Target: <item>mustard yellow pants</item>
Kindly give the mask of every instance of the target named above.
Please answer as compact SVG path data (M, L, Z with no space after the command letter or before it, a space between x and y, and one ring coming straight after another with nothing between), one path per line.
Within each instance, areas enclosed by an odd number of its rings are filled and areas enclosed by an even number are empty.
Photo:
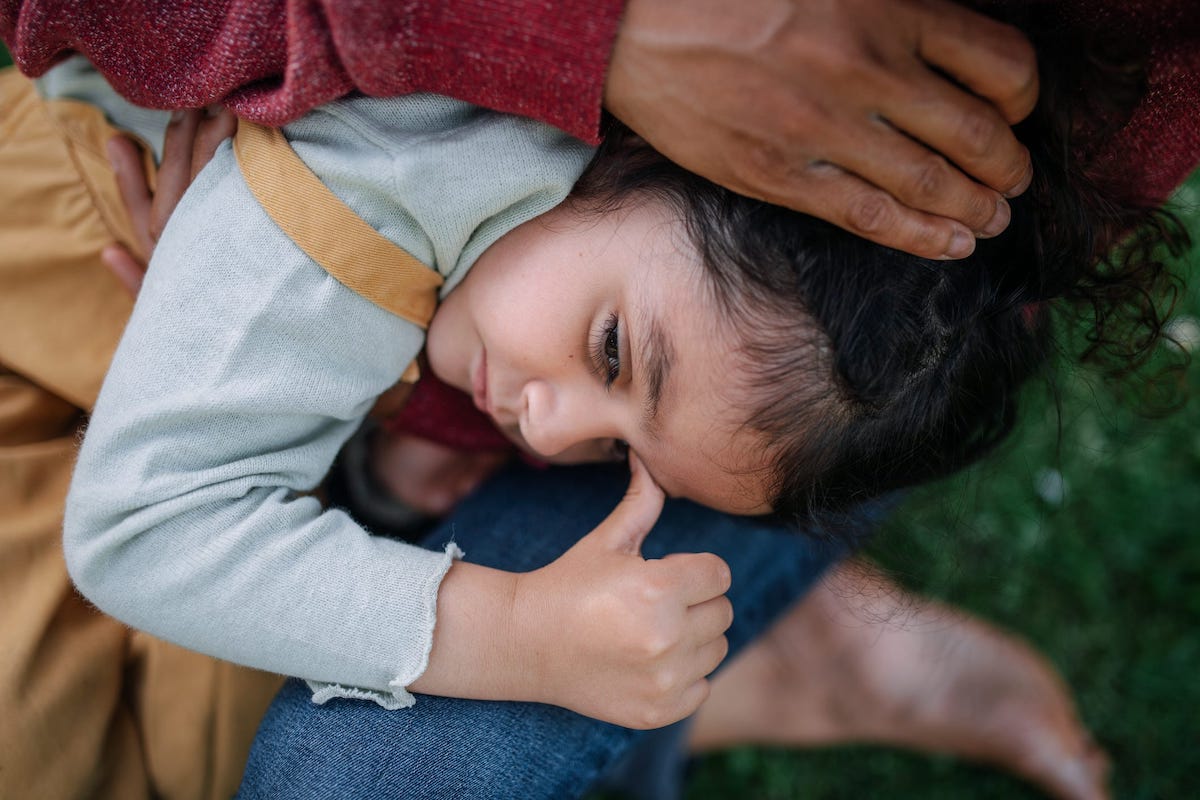
M22 75L0 70L0 799L54 798L215 798L233 795L257 724L281 679L202 656L129 629L97 611L76 593L66 572L61 547L61 516L78 440L130 310L132 301L98 261L101 247L118 240L137 253L136 242L105 154L105 141L115 132L96 108L71 101L42 102Z

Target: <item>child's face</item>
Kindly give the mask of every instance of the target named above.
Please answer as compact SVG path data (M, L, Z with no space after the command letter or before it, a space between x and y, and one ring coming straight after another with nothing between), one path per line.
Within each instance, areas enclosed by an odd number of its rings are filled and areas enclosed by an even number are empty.
M559 464L622 458L624 442L636 452L665 492L734 513L763 513L770 510L765 485L767 457L762 437L742 425L747 413L739 408L737 343L705 285L700 262L688 244L681 223L661 204L645 201L613 213L587 216L565 205L511 231L483 253L466 278L439 307L429 330L427 351L431 367L442 380L468 393L514 442L539 457Z

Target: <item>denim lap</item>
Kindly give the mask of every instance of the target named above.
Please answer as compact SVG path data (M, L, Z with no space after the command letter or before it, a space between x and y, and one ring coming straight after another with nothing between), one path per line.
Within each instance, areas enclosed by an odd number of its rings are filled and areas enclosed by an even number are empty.
M641 797L669 796L677 790L682 725L655 732L631 731L552 706L530 703L473 701L420 695L414 708L388 712L370 702L337 700L316 707L304 683L291 680L279 694L260 727L240 795L244 798L403 797L438 798L563 798L580 796L640 747L636 763ZM513 571L530 571L553 561L609 514L626 490L628 471L609 467L581 467L540 470L518 465L502 473L467 500L422 543L437 548L453 538L472 562ZM736 611L728 636L732 654L757 635L804 592L841 551L761 520L728 516L684 501L669 501L643 547L643 556L654 559L670 552L714 552L729 563L734 580L728 596Z

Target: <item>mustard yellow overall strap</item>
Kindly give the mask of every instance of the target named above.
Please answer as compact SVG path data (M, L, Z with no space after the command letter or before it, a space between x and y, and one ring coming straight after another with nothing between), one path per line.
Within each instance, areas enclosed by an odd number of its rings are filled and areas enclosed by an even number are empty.
M297 155L280 131L244 121L240 121L233 146L243 177L263 209L303 251L343 285L386 310L426 329L437 305L437 289L443 284L442 276L384 237L335 196Z

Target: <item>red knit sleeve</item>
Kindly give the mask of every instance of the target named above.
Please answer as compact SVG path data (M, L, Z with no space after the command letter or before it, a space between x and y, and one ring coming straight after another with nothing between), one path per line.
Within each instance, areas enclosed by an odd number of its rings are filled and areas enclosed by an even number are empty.
M1148 47L1146 92L1126 124L1101 145L1095 155L1107 181L1124 189L1128 201L1152 204L1161 203L1200 163L1200 9L1195 0L1058 0L1063 4L1065 21L1083 31L1116 33Z
M1194 39L1163 44L1155 48L1148 75L1148 91L1128 124L1116 134L1099 155L1119 184L1127 187L1130 199L1149 204L1159 204L1200 165L1200 36Z
M539 118L590 142L596 142L607 63L622 11L622 0L595 0L585 3L544 0L450 0L402 3L391 0L208 0L202 3L155 0L102 3L91 0L0 0L0 33L24 73L38 76L71 51L85 53L124 96L149 107L195 107L223 100L242 117L269 124L282 124L319 105L355 90L379 96L434 90L493 109Z

